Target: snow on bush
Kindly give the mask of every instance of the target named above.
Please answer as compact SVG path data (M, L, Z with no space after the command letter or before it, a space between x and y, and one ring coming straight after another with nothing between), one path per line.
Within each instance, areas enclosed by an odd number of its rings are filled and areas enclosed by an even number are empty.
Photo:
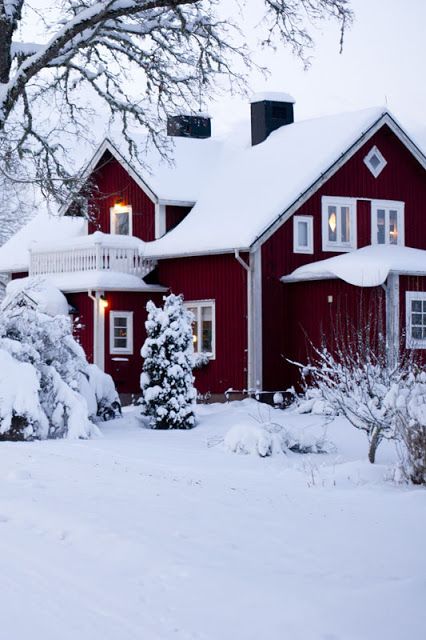
M333 445L325 440L324 433L320 436L309 429L301 429L296 432L292 431L280 424L272 422L260 422L245 422L235 424L227 433L224 440L225 448L232 452L242 454L256 454L262 457L266 457L276 454L293 452L306 454L311 453L325 453L334 450Z
M89 364L87 370L90 386L94 394L96 405L96 416L106 420L121 415L121 403L113 381L112 377L102 371L94 364Z
M149 416L152 428L163 429L179 428L186 429L195 426L194 406L196 392L193 386L192 364L193 348L192 325L193 315L184 308L182 296L171 295L164 299L164 309L158 308L151 300L147 304L148 317L145 324L147 333L147 337L141 351L144 360L141 378L141 388L143 393L141 403L143 415Z
M98 431L89 418L94 409L94 402L88 402L90 384L94 387L92 393L97 404L95 414L99 409L95 389L96 385L91 380L91 370L83 350L72 336L70 318L64 315L52 316L39 311L37 300L41 300L42 309L65 310L60 292L47 285L44 292L41 281L37 281L33 289L31 283L8 291L0 315L0 362L7 363L0 378L0 430L2 439L83 438L89 437ZM113 397L108 380L105 393L99 395L109 398ZM85 386L82 381L85 377L89 383Z

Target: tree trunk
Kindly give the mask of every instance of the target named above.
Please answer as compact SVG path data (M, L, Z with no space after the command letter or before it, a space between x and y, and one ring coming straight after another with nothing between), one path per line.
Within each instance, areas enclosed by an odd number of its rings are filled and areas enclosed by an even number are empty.
M375 427L372 432L368 454L368 458L370 463L374 464L375 462L376 452L381 439L380 434L380 429L377 427Z

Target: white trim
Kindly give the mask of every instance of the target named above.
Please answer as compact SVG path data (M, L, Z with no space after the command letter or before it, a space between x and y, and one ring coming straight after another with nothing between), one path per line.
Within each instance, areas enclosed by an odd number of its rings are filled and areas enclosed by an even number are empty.
M385 244L391 244L386 241L389 236L389 209L397 210L397 217L398 231L397 246L405 246L405 203L401 201L383 200L371 200L371 245L377 245L377 209L385 209Z
M110 354L133 354L133 311L110 311ZM124 317L127 319L127 348L114 347L114 322L115 318L121 318Z
M313 229L313 215L295 215L293 218L293 253L309 254L313 254L314 250ZM307 245L305 246L299 244L299 240L298 227L299 223L306 223L307 227Z
M426 339L418 339L412 338L411 334L412 330L412 321L411 302L417 300L422 302L426 302L426 292L422 291L407 291L405 300L406 308L406 349L426 349Z
M166 205L162 203L155 203L155 239L162 237L166 232Z
M261 247L254 252L250 254L250 264L252 272L251 284L252 288L251 301L251 309L253 317L251 325L253 338L252 343L253 361L251 387L259 391L263 390L263 358L262 297L262 256Z
M124 235L133 236L133 214L131 205L124 205L116 204L112 207L110 207L110 235ZM128 213L129 223L129 234L117 234L115 231L114 217L116 213Z
M321 202L322 232L322 250L325 252L348 252L357 249L357 202L355 198L327 196L322 196ZM350 242L342 242L339 236L341 235L340 224L340 216L336 215L336 241L330 241L328 235L328 207L335 206L336 208L349 207L350 223L349 229L350 237Z
M377 146L374 145L363 159L364 163L369 170L376 179L381 173L386 166L387 165L387 161L379 150ZM379 162L378 167L373 167L370 163L371 159L374 155L378 158Z
M197 346L202 344L202 308L211 308L212 312L212 352L202 352L194 349L194 353L205 353L211 361L216 359L216 322L215 303L215 299L206 299L204 300L200 300L184 301L184 307L187 309L197 309L197 315L196 319L197 325Z

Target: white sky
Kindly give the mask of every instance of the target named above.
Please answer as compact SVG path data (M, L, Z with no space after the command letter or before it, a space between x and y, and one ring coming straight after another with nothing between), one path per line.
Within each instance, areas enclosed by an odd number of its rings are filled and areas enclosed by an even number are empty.
M346 35L343 53L339 55L339 31L334 24L324 23L316 36L316 47L312 54L312 64L308 71L303 71L303 65L287 51L265 52L258 57L259 61L270 69L271 75L266 81L256 73L251 76L250 87L253 91L286 91L296 98L295 115L297 120L336 112L386 104L406 128L426 136L426 0L352 0L352 6L355 12L355 22ZM233 122L248 115L248 105L246 100L231 99L208 105L213 121L214 130L220 132ZM260 0L247 0L254 17ZM252 42L257 42L247 24L241 26L251 33Z

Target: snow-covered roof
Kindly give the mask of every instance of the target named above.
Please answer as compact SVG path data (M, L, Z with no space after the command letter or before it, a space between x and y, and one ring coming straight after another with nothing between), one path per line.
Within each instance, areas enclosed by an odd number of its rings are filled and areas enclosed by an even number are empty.
M54 245L65 239L75 238L87 234L87 222L82 218L77 218L65 216L52 215L43 210L39 213L31 220L2 246L0 248L0 272L11 272L28 271L30 258L29 253L30 248L36 249L40 245L48 241Z
M361 137L384 120L386 110L381 107L303 121L284 126L275 131L262 143L255 146L237 149L215 168L192 210L181 223L160 239L146 244L146 255L155 258L183 255L191 255L247 249L285 212L302 198L311 187L324 176Z
M135 275L111 271L82 271L75 272L51 274L43 275L43 280L65 293L88 291L122 291L153 292L166 291L167 289L158 285L150 285L145 283L142 279ZM23 278L18 281L24 284L32 281L32 278Z
M281 92L258 92L254 93L250 99L250 103L254 103L262 101L267 101L284 102L295 103L295 100L290 94Z
M371 245L354 251L323 260L311 263L298 268L290 274L280 279L284 282L296 282L339 278L350 284L363 287L371 287L383 284L390 273L417 275L426 275L426 251L403 246L383 245Z

